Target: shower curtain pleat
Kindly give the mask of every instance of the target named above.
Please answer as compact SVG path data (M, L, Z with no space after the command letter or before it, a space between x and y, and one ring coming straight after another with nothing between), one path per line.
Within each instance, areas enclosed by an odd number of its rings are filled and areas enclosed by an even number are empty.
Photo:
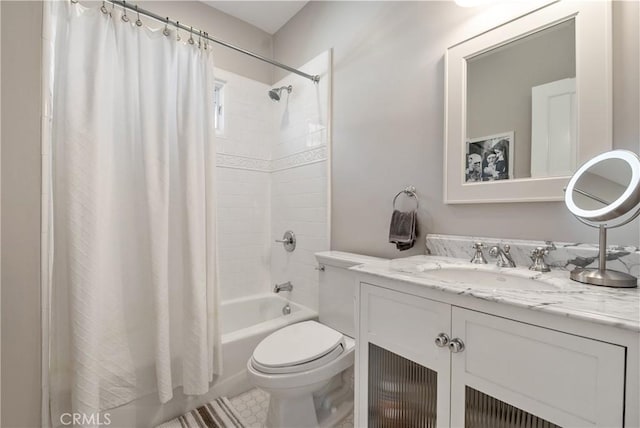
M184 394L204 394L216 374L220 372L220 337L217 319L217 276L215 246L215 157L212 96L214 91L213 66L210 51L177 41L156 30L121 21L116 10L110 15L66 1L44 3L52 50L53 85L52 93L52 154L53 272L50 286L51 304L50 380L52 423L57 426L64 412L79 412L91 415L155 392L162 403L171 400L174 387L183 386Z

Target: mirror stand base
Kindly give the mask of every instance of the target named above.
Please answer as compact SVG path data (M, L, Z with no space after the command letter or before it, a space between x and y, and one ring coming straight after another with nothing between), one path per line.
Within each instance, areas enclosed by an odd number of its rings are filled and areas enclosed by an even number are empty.
M570 278L575 281L593 285L604 286L618 288L634 288L638 286L638 278L630 274L608 269L593 269L577 268L570 272Z

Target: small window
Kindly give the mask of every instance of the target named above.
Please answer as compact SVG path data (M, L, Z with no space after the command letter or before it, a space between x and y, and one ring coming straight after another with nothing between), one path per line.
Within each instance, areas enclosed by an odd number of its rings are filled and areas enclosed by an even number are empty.
M215 81L214 98L214 125L216 133L220 135L224 133L224 86L225 82L217 80Z

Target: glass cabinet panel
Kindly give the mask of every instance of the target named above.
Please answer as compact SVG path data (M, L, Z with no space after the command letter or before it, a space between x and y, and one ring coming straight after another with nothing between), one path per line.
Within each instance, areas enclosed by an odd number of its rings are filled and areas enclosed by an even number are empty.
M368 426L372 428L398 428L402 427L429 428L436 427L437 397L437 372L397 355L369 342L368 405L369 413Z
M465 428L561 428L561 427L490 396L485 394L466 385L465 392Z

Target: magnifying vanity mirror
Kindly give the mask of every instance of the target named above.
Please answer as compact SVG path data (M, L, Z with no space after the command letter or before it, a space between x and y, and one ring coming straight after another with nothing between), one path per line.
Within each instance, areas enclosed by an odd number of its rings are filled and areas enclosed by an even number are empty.
M606 1L586 2L558 1L451 47L446 54L446 97L444 195L445 203L525 202L563 200L563 186L579 165L597 154L611 149L611 3Z
M621 226L628 223L640 215L640 159L637 154L624 150L615 150L600 154L582 165L571 178L565 191L565 203L570 212L586 225L599 228L599 267L594 269L577 268L570 273L571 279L588 284L615 287L637 287L637 277L606 268L606 236L607 229Z

